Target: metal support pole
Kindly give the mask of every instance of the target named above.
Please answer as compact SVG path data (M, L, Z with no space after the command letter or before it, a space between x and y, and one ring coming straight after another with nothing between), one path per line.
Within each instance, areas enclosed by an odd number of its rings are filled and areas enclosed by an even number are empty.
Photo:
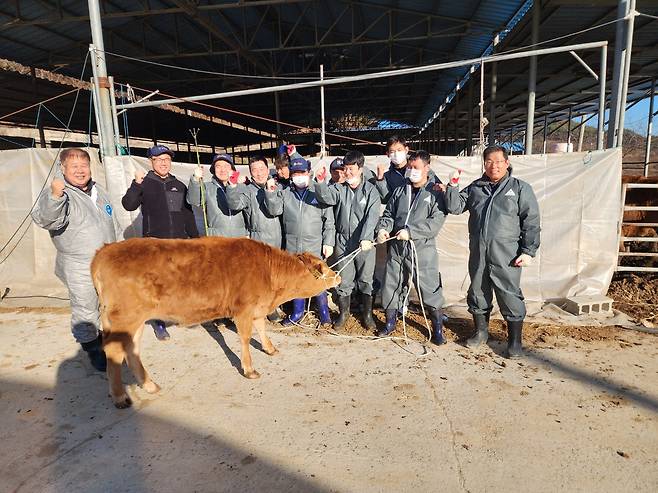
M615 49L610 113L608 128L607 145L608 148L616 147L619 127L619 116L625 104L622 100L622 89L625 52L624 43L625 23L620 21L627 15L630 0L619 0L617 14L618 21L616 24Z
M472 156L473 140L472 136L473 130L473 86L475 82L471 77L471 82L468 86L468 102L467 106L468 110L467 121L467 143L466 156Z
M510 130L510 148L509 155L513 155L513 146L514 138L513 127L511 127Z
M530 60L528 91L527 116L525 146L525 155L532 155L534 122L535 112L536 84L537 72L537 57L533 55ZM533 3L533 14L532 21L531 42L534 48L539 40L540 8L541 1L535 0Z
M445 150L446 148L445 144L446 136L447 131L445 121L445 114L442 112L439 117L440 123L441 132L440 149L440 154L444 155L446 154Z
M321 148L320 157L323 158L326 152L326 145L325 122L325 113L324 90L324 86L321 86L320 90L321 98ZM320 64L320 80L322 81L324 80L323 69L323 64Z
M577 152L581 152L583 144L585 127L584 122L585 124L585 116L583 115L582 114L580 123L579 136Z
M120 154L120 135L116 103L114 95L115 93L113 76L109 76L108 80L110 88L111 99L110 97L111 105L113 126L113 130L114 144L117 154ZM127 134L125 138L128 138Z
M280 120L280 109L279 94L278 92L274 92L275 112L275 117L277 121L276 124L276 133L278 141L278 145L282 143L281 129Z
M109 87L105 57L99 0L88 0L89 17L92 39L92 44L90 48L92 60L92 66L95 67L95 77L98 90L97 98L99 119L101 126L98 134L103 133L102 143L104 156L116 156L115 140L113 129L112 112L110 98Z
M98 116L98 88L94 82L94 78L92 76L91 83L91 95L92 105L94 109L94 119L96 122L96 134L98 137L98 146L101 152L101 158L103 155L103 148L101 145L101 124L100 120Z
M627 21L625 47L626 54L624 58L624 66L622 88L620 104L619 123L617 141L617 146L620 147L623 145L623 138L625 118L625 113L628 89L633 40L636 0L629 0L629 7L628 11L630 15Z
M571 116L573 112L573 106L569 106L569 119L567 123L567 152L572 152L568 149L571 144Z
M496 115L496 110L495 106L496 102L497 82L497 63L491 63L491 85L489 115L489 126L488 124L489 134L488 132L489 138L488 145L495 145Z
M647 134L644 162L644 170L643 175L647 178L649 171L649 162L651 149L652 127L654 112L654 97L656 86L656 79L652 78L648 115Z
M459 102L459 91L457 91L454 98L454 142L453 155L457 156L458 152L458 124Z
M548 114L544 114L543 138L543 148L542 153L546 155L547 149L547 140L548 120Z
M604 140L605 107L606 99L606 83L607 61L607 46L601 47L599 77L599 102L598 111L597 134L597 150L602 150L604 147L603 139ZM609 132L611 127L609 123Z

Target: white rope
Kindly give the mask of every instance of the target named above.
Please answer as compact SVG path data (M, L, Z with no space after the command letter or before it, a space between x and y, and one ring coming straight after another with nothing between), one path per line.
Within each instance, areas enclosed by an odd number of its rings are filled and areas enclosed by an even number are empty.
M416 286L422 313L426 327L428 331L428 336L427 343L431 341L432 332L426 315L420 287L418 286L420 274L419 273L419 265L416 248L416 247L412 239L407 240L411 247L412 273L411 277L413 280L413 271L416 270ZM408 283L406 294L403 302L402 317L402 322L405 345L408 345L408 338L406 328L406 313L408 304L408 300L411 290L411 285ZM420 355L415 355L418 357L423 357L430 353L424 348L424 352Z

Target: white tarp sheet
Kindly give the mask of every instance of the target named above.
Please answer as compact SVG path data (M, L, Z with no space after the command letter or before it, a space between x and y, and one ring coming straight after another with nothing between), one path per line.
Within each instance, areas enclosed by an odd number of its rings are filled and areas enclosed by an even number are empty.
M521 286L528 301L539 302L575 295L605 294L617 263L617 229L620 218L621 152L617 149L593 152L510 157L514 175L530 183L534 188L541 210L541 248L534 264L525 269ZM0 151L0 245L4 245L26 215L46 179L57 151L49 149ZM0 265L0 289L11 286L12 294L37 295L60 294L64 292L53 274L54 250L47 233L33 225L28 227L20 243L8 259ZM467 214L459 216L449 216L437 240L444 290L449 303L463 303L469 283L467 272L468 243ZM106 177L94 160L93 176L100 184L106 181L118 219L127 237L139 234L141 219L138 214L124 211L119 201L132 179L136 168L148 169L148 159L124 156L106 159ZM481 157L434 157L432 167L444 182L453 170L459 168L463 170L461 184L465 186L481 174ZM195 164L175 163L172 172L186 184L193 171ZM389 162L385 156L367 157L367 166L374 169L379 162ZM23 233L22 228L0 256L1 262ZM311 158L314 168L330 162L333 158Z

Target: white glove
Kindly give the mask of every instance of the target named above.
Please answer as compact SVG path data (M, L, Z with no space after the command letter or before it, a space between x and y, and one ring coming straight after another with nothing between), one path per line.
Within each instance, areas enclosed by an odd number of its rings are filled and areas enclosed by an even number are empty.
M532 264L533 258L527 254L523 253L524 254L521 254L515 259L514 264L517 267L526 267Z
M200 167L202 166L197 166L194 170L194 178L199 181L201 181L203 177L203 169Z
M397 234L397 239L403 241L407 241L410 239L409 232L407 229L401 229Z
M451 174L449 182L449 186L458 186L460 177L462 170L458 169Z
M322 248L322 253L325 258L329 258L333 253L334 251L334 247L329 245L323 245Z
M377 236L377 242L379 243L383 243L390 238L390 236L388 232L384 229L380 229Z
M365 252L371 250L373 247L373 242L369 240L362 240L360 243L361 250Z
M135 182L138 184L142 184L143 181L145 176L145 172L141 169L137 169L135 172L134 177Z

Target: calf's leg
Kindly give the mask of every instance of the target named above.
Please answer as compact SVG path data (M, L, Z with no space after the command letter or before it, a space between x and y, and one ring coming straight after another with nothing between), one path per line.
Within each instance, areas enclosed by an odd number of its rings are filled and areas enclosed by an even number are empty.
M252 314L242 314L234 318L234 321L237 327L238 334L241 340L241 363L243 375L247 378L254 379L261 377L259 373L253 369L249 347L254 320Z
M132 403L123 386L121 373L123 362L126 356L126 352L127 342L130 338L129 334L122 332L105 331L104 348L107 360L107 373L110 395L116 407L121 409L130 407Z
M270 356L275 355L278 351L273 344L266 333L265 326L266 326L264 318L258 318L253 321L253 325L257 328L261 341L262 346L264 351Z
M143 329L143 324L140 324L133 336L128 342L127 353L127 359L128 365L133 373L139 385L147 392L152 394L157 392L161 389L156 383L152 381L148 373L143 366L140 356L140 346Z

